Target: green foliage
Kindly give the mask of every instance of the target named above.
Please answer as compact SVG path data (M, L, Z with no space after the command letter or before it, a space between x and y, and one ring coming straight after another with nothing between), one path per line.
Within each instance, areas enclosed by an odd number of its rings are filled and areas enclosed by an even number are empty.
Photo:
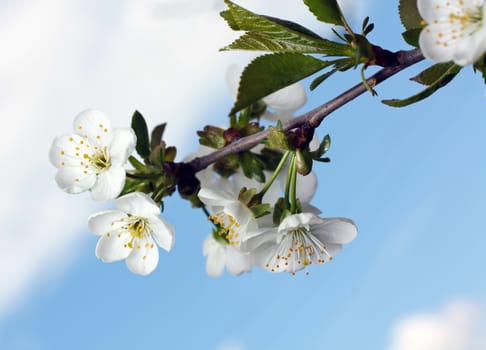
M274 149L285 150L290 150L291 148L289 144L286 136L283 130L282 129L281 123L279 122L276 127L270 126L268 130L267 146Z
M312 81L310 85L310 89L311 91L318 87L321 84L335 73L339 71L344 71L350 68L354 67L355 63L353 58L344 58L336 60L327 62L330 64L327 66L334 66L334 68L327 72L319 76Z
M251 152L245 152L240 155L240 160L239 164L241 167L245 176L249 178L252 178L259 182L265 182L265 176L263 170L265 166L260 158Z
M277 53L260 56L253 60L245 69L241 77L237 100L230 114L233 114L242 109L270 94L315 73L329 65L328 62L320 60L311 56L294 53Z
M206 125L202 131L197 131L199 138L199 144L212 148L218 149L224 147L225 143L224 134L224 130L221 128L209 125Z
M419 13L417 6L417 0L400 0L399 5L399 12L401 21L404 26L407 30L418 28L422 28L422 19Z
M445 63L438 63L431 66L426 69L411 79L412 80L419 83L424 85L429 86L433 84L442 76L448 72L448 71L456 65L452 62L447 62Z
M311 155L314 160L320 160L320 159L329 149L331 145L331 140L330 135L326 135L321 142L318 149L312 152L310 152Z
M221 50L239 49L244 50L253 50L275 52L310 53L317 53L335 56L350 55L348 46L328 40L322 38L308 29L296 23L275 18L256 14L241 7L228 0L225 0L229 10L222 11L221 15L232 29L236 31L245 31L246 33L229 45Z
M345 23L343 14L339 5L336 0L304 0L304 2L312 13L316 16L317 19L323 22L331 24L340 25L344 25Z
M306 175L310 173L312 169L313 162L311 153L307 150L303 150L297 149L296 152L296 168L298 173L305 176Z
M274 225L279 225L284 218L290 215L291 215L290 208L289 204L286 202L284 198L279 198L275 204L272 218L273 220Z
M166 127L166 123L162 123L164 124L157 125L152 131L151 136L151 148L153 149L162 143L163 135Z
M131 126L135 133L137 138L136 146L136 150L139 155L144 158L148 156L150 152L149 140L148 131L147 125L145 120L141 113L137 111L135 111L132 118Z
M255 218L259 218L271 213L270 212L269 209L271 208L270 204L265 203L263 204L255 205L250 208L249 208Z
M428 87L417 94L405 99L400 100L398 99L393 99L381 101L385 104L394 107L403 107L415 103L424 99L428 97L434 93L439 89L443 87L449 83L458 74L462 67L456 65L451 62L446 70L442 71L442 65L439 70L439 68L429 68L427 73L420 75L425 72L423 72L413 79L417 81L419 80L423 83L427 82ZM432 76L437 78L433 81L430 81ZM441 74L436 73L441 71Z
M406 42L410 45L415 47L419 47L419 36L422 30L422 28L412 28L414 29L410 29L402 33L402 36Z

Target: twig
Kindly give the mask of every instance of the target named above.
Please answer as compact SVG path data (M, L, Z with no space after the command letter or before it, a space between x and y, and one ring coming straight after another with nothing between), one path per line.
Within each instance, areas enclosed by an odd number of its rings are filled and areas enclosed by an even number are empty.
M284 132L307 124L313 128L317 128L328 115L367 91L366 87L363 83L359 83L326 103L298 117L294 118L283 125ZM213 163L229 155L251 149L268 136L268 131L263 131L258 133L245 137L234 142L221 149L216 150L212 153L206 156L196 158L188 163L192 168L194 172L198 172ZM368 84L373 87L406 68L421 61L425 58L419 49L405 51L400 51L395 54L397 65L383 68L371 77L367 79Z

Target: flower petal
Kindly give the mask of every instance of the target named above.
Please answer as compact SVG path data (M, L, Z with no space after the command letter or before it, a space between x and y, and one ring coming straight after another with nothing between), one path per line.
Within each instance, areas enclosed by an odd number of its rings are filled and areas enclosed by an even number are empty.
M263 100L269 107L279 112L293 112L304 105L307 101L307 98L304 86L300 83L295 83L266 96Z
M297 180L296 184L297 188L297 193L299 200L303 203L307 203L311 201L316 191L318 184L317 175L312 171L308 175L304 176L300 174L297 174Z
M112 164L122 165L125 164L128 158L133 151L135 146L136 141L136 137L133 129L129 128L117 128L112 131L109 136L108 143L108 151Z
M324 218L320 224L313 224L311 228L311 232L321 241L325 244L343 244L348 243L356 238L357 234L357 228L353 221L349 219L345 218Z
M85 170L92 172L89 168L89 160L87 160L85 155L90 156L92 155L93 150L89 142L78 135L73 134L71 135L65 135L55 138L49 152L49 158L51 162L55 167L60 168L71 166L80 166L85 167Z
M76 133L84 138L89 140L90 143L97 146L102 146L107 144L107 138L111 130L111 123L109 119L103 112L96 110L87 110L78 114L75 119L73 123L73 127Z
M106 234L101 237L98 241L96 248L96 257L105 262L113 262L121 260L126 258L130 253L132 249L128 245L132 238L132 236L126 230L117 234Z
M155 243L151 237L146 237L137 240L136 239L134 243L135 245L130 254L126 260L126 264L130 271L136 274L143 275L147 275L154 271L158 264L159 258L159 254L158 249Z
M230 193L215 190L208 188L202 188L198 194L199 199L205 204L209 206L224 206L226 203L236 201L232 197Z
M244 254L240 252L234 248L228 245L226 248L226 267L228 271L234 275L239 275L245 272L250 272L252 267L251 262L250 255Z
M56 175L55 180L59 187L64 191L69 193L74 194L80 193L88 190L93 187L96 181L96 175L93 173L85 170L82 166L72 167L64 167L58 170Z
M223 273L226 261L226 256L224 247L220 243L214 242L219 246L215 246L211 252L207 255L206 266L206 271L209 276L214 277L220 277Z
M117 207L124 212L132 215L139 216L144 218L157 217L160 215L160 209L157 205L149 196L144 193L138 192L134 192L123 196L117 199Z
M308 227L310 223L314 221L316 218L319 219L317 216L311 213L300 213L298 214L294 214L286 217L280 224L278 228L278 232L286 232L293 229L300 227Z
M99 174L95 183L91 190L91 195L94 200L101 201L105 201L110 200L115 198L119 195L123 188L125 182L125 178L126 174L124 168L120 166L116 166L112 165L109 169Z
M88 218L88 229L93 233L100 236L105 234L108 232L112 232L118 229L126 223L121 220L127 219L128 215L120 211L114 210L109 210L96 213L92 215Z
M166 221L159 217L152 216L148 218L148 223L152 230L152 235L154 239L160 247L169 252L172 248L174 243L174 229L172 225Z

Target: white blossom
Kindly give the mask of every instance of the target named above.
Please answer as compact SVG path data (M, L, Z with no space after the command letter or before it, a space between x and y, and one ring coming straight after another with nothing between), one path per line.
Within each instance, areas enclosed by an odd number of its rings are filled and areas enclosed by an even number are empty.
M241 249L252 254L256 263L270 272L287 272L294 273L309 265L322 264L332 259L333 255L341 251L342 245L351 241L357 236L357 229L352 220L344 218L321 218L313 213L307 212L287 216L278 227L272 227L264 228L249 235L242 242Z
M174 243L174 230L171 224L160 218L160 210L156 203L146 194L138 192L134 192L121 197L116 200L118 210L103 211L92 215L88 220L89 230L100 237L96 247L96 256L104 262L113 262L126 259L126 264L130 271L137 274L144 275L150 274L157 266L159 259L159 254L157 245L167 251L171 250Z
M203 244L203 254L206 258L206 270L209 276L213 277L217 277L221 276L225 268L231 273L235 275L239 275L245 272L251 271L252 263L250 255L242 253L236 248L228 243L225 238L220 236L215 239L214 235L219 233L213 231L205 240Z
M198 194L199 199L206 205L210 215L208 219L214 223L220 229L220 233L228 242L231 246L238 246L245 237L251 232L257 228L257 223L248 207L237 199L238 195L226 191L222 189L210 188L202 188Z
M135 147L136 137L131 128L123 128L111 129L111 122L104 113L94 110L88 110L81 113L75 118L73 126L75 133L58 137L54 140L50 150L49 157L52 164L58 169L55 179L60 188L69 193L76 194L90 190L93 199L102 201L116 198L123 188L126 175L124 165Z
M418 0L417 6L422 18L426 21L427 25L422 31L419 38L419 46L426 57L437 62L442 62L453 61L457 64L462 66L474 63L486 52L486 28L485 24L486 10L484 0Z

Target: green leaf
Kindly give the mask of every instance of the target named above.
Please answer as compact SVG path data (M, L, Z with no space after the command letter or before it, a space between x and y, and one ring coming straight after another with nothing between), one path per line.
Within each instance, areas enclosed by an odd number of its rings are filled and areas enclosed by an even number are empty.
M161 144L163 135L166 127L166 123L162 123L164 124L157 125L152 131L151 136L151 148L153 149L157 146Z
M300 80L324 68L330 64L326 61L322 61L313 57L300 54L290 53L279 53L260 56L253 60L244 70L241 77L237 100L230 113L230 115L235 113L268 95L276 91Z
M239 163L242 169L245 176L249 178L252 178L262 183L265 182L265 176L263 171L264 167L263 163L257 156L250 152L245 152L241 154Z
M139 155L143 158L147 157L150 153L149 142L148 130L146 122L144 118L140 112L135 111L132 118L131 126L135 133L137 138L136 146L136 150Z
M320 144L318 149L310 153L312 154L313 159L317 160L328 151L331 145L331 140L330 135L327 134L323 139Z
M417 6L417 0L400 0L399 5L399 12L401 21L404 26L407 30L418 28L422 28L422 19L419 13Z
M243 187L240 191L239 193L238 200L242 203L246 205L248 204L257 193L257 192L256 188L249 188Z
M382 102L387 105L394 107L403 107L415 103L424 99L428 97L441 88L448 84L458 74L462 67L456 65L452 65L449 69L442 74L438 79L425 89L418 93L408 98L400 100L398 99L383 100Z
M410 45L415 47L419 47L419 36L422 30L422 28L412 28L414 29L410 29L402 33L402 36L406 42Z
M452 62L448 62L444 63L438 63L431 66L426 69L410 80L412 80L421 84L429 86L435 83L442 75L446 74L448 70L456 65Z
M267 146L273 149L290 150L290 146L287 140L285 133L284 133L281 128L281 124L280 121L277 127L270 126L268 131Z
M252 213L254 218L259 218L264 216L270 214L269 208L270 210L270 204L264 203L265 204L261 204L254 206L253 205L250 209Z
M228 6L228 10L221 12L221 16L225 19L233 30L239 30L246 31L246 33L229 45L221 49L223 50L238 49L277 52L318 53L334 56L349 56L353 53L348 45L338 43L322 38L308 29L296 23L271 17L256 14L241 7L228 0L224 0Z
M317 19L321 21L326 23L340 25L344 25L343 15L339 5L336 0L304 0L304 2L308 7L311 12L315 15Z
M221 128L209 125L206 125L202 131L197 131L197 135L199 136L199 143L205 146L217 149L224 147L225 143L224 134L224 130Z

